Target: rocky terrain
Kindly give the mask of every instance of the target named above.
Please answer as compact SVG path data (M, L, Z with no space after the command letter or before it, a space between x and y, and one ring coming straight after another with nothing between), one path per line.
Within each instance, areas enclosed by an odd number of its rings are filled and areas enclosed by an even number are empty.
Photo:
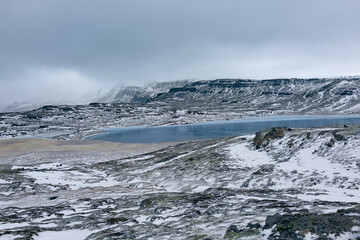
M0 113L0 138L8 138L38 135L42 134L47 137L55 136L59 139L80 139L86 135L98 132L100 127L141 126L152 126L182 124L198 122L232 119L239 119L251 116L290 115L355 114L360 114L360 78L354 77L347 78L321 79L278 79L257 81L249 80L226 79L206 81L183 81L168 83L159 83L143 87L115 88L108 94L99 98L98 102L87 105L48 105L29 111Z
M277 79L260 81L228 79L205 81L181 81L173 83L159 83L143 87L115 88L108 94L87 105L46 105L29 111L0 113L0 140L0 156L0 240L19 239L243 239L360 239L360 127L355 125L305 129L273 128L253 135L211 140L156 144L127 144L98 142L83 140L85 136L102 132L101 128L127 126L158 126L243 118L251 116L290 115L360 114L360 77L331 79Z
M85 162L53 160L49 157L47 162L31 162L31 158L24 164L2 164L0 168L0 239L185 239L360 239L360 126L345 126L343 127L304 129L274 128L254 135L214 140L196 141L174 144L161 149L139 155L106 161Z

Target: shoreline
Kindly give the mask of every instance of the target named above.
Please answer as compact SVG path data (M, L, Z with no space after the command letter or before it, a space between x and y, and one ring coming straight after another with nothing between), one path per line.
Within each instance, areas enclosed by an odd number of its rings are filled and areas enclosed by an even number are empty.
M83 162L83 164L101 162L135 156L155 151L177 143L156 143L148 144L117 143L101 141L87 140L60 140L48 139L26 138L16 139L12 139L0 140L0 165L27 165L57 161L56 162L69 164L74 163L78 164Z

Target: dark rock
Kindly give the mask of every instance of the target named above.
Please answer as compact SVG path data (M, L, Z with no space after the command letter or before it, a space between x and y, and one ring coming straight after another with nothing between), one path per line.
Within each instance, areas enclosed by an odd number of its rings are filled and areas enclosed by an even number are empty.
M309 210L307 209L300 209L299 212L304 213L309 213Z
M262 226L258 223L248 223L247 226L248 227L251 229L258 229Z
M253 140L254 146L255 144L256 149L259 149L261 147L263 140L262 132L256 132L255 136Z
M279 222L281 218L281 215L278 213L274 214L276 215L271 215L266 217L266 219L265 224L263 228L266 229L270 228L275 224Z
M65 112L73 111L74 109L72 107L68 107L67 106L59 108L61 110Z
M57 107L59 106L51 105L46 105L44 106L40 109L45 110L51 110L59 108Z
M141 209L148 208L151 206L152 202L152 200L150 199L146 199L144 200L140 203L140 207Z
M330 140L326 145L329 147L333 147L334 143L335 145L335 140L336 139L332 138Z
M274 93L270 91L264 91L260 94L263 95L271 95Z
M265 133L266 132L256 132L255 136L253 140L253 144L255 145L256 149L258 149L262 146L267 146L272 139L277 139L281 138L285 136L285 132L284 131L288 129L286 128L272 128L271 130Z
M27 113L29 114L24 114L24 118L31 120L34 120L42 118L42 115L41 114L37 114Z
M349 96L353 95L353 91L351 90L346 90L344 91L336 93L342 96Z
M272 128L270 132L269 130L265 135L264 138L267 139L275 139L284 137L284 135L285 135L283 130L276 128Z
M181 88L171 88L169 91L169 93L182 92L196 92L197 89L195 88L191 88L183 87Z
M327 131L320 131L319 133L319 137L320 136L324 135L329 132Z
M251 174L253 175L261 175L269 173L273 171L274 169L274 165L270 164L264 164L266 165L262 165L259 167L261 168L256 171Z
M279 91L278 96L288 96L293 95L293 93L287 92L280 92Z
M241 231L236 227L238 226L235 225L230 225L227 230L226 233L237 233Z
M192 203L196 205L200 203L203 203L207 201L208 200L212 199L214 197L210 194L201 194L201 195L196 197L192 199Z
M360 216L356 214L360 211L360 207L358 206L352 208L339 210L335 213L324 214L310 213L307 209L303 209L294 214L286 214L282 215L278 214L272 215L267 217L264 229L272 228L276 224L276 228L269 237L270 240L279 239L303 239L306 233L316 234L319 237L316 239L326 239L331 234L335 234L336 237L345 232L350 232L354 226L360 226Z
M95 107L99 107L102 106L102 103L94 102L93 102L88 105L90 106Z
M236 239L244 237L252 236L260 234L258 229L241 229L239 230L236 225L231 225L227 230L224 236L225 239Z
M340 134L336 133L338 132L333 132L333 134L334 138L338 141L340 141L344 140L344 136Z
M106 219L106 223L112 225L112 224L116 224L120 222L124 222L128 220L127 218L123 217L112 217L114 218L110 218Z
M290 210L287 206L286 209L285 207L283 211L289 214L292 213L291 208Z

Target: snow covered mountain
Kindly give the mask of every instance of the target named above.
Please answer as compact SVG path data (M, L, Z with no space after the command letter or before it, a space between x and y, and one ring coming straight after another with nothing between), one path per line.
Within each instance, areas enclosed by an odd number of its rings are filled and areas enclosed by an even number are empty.
M300 113L325 113L329 112L360 113L360 77L347 77L349 78L309 79L280 79L262 80L224 79L198 81L192 82L188 81L165 83L158 83L142 88L139 87L135 88L130 87L118 90L114 98L105 98L99 99L100 102L127 103L166 103L173 106L186 106L191 108L197 103L202 102L201 106L212 108L213 105L221 105L227 107L233 106L240 109L249 110L275 110L279 111L292 109Z
M49 101L26 102L16 103L6 106L2 106L0 111L5 112L15 112L32 110L47 105L71 105L88 104L92 102L107 103L120 103L143 104L149 103L151 105L162 104L166 104L177 109L185 109L190 108L198 110L196 106L199 104L205 109L209 110L219 105L225 108L232 109L241 109L245 111L251 111L255 110L266 111L287 111L291 110L300 113L330 113L328 112L351 114L360 112L360 77L341 77L343 78L313 79L282 79L260 80L232 79L219 79L215 80L160 82L149 84L143 87L133 86L117 86L110 90L103 89L85 96L75 96L71 99L60 99Z
M109 93L99 98L95 101L102 103L144 103L157 96L158 94L166 92L173 88L181 87L189 82L187 81L175 81L173 82L158 82L150 84L143 87L129 86L117 86L110 90Z

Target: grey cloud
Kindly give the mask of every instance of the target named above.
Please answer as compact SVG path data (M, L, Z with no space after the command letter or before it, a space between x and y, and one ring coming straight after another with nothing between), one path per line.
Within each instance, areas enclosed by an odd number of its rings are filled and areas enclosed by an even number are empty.
M132 83L139 84L156 80L172 80L185 78L239 77L252 78L288 76L324 76L357 74L359 64L360 16L357 12L360 6L358 0L308 0L300 1L278 0L271 1L263 0L242 1L234 0L217 1L201 0L170 1L166 0L143 1L117 0L94 1L80 0L36 0L30 1L2 0L0 4L0 81L4 87L0 94L15 92L14 86L21 87L21 83L25 81L39 84L41 77L36 75L36 69L46 69L55 73L65 70L79 74L80 78L98 82L94 87L119 83L128 84Z

